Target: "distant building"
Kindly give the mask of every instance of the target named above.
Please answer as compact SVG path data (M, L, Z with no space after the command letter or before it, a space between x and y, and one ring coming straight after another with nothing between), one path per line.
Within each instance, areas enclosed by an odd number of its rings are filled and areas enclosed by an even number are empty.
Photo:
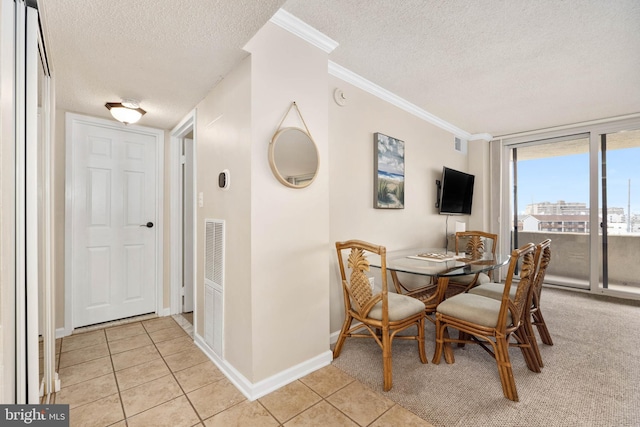
M525 208L525 215L588 215L589 210L585 202L566 202L560 199L557 203L545 202L530 204Z
M589 232L589 210L586 204L581 202L566 202L560 199L557 203L546 202L536 203L527 205L524 216L518 216L518 229L526 231L571 232L585 233ZM607 210L607 229L613 234L619 234L628 230L627 219L624 208L610 206ZM640 216L634 215L631 222L631 232L640 232ZM602 220L602 210L599 210L599 219Z
M589 215L525 215L520 221L518 229L524 231L564 232L569 233L589 233Z

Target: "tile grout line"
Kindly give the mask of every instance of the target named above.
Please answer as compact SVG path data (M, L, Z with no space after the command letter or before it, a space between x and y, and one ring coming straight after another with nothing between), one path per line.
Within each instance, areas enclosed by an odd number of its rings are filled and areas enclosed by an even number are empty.
M111 353L111 349L109 345L108 337L106 331L106 327L103 331L105 335L105 340L106 340L113 372L114 379L115 381L121 408L122 408L123 418L126 426L128 426L127 418L127 414L125 409L123 400L118 379L116 372L115 366L113 360L113 354ZM119 420L119 422L123 420Z
M116 374L116 370L113 361L113 354L110 347L108 338L107 329L113 328L115 327L135 324L137 322L129 322L122 325L115 325L99 329L104 335L106 346L107 344L108 355L104 357L109 357L111 364L113 377L116 384L117 392L123 411L124 419L116 422L124 421L128 426L127 415L124 406L122 395L122 391L119 384ZM104 396L97 399L93 401L84 403L83 405L80 405L76 408L79 408L98 401L104 398L111 396L112 395L107 395L109 396ZM70 368L78 365L85 362L81 362L69 366L65 368ZM126 337L119 340L113 340L115 342L131 337ZM141 324L143 328L145 335L147 332L143 325ZM61 350L62 348L62 341L61 343ZM90 332L96 332L94 331L87 331ZM138 335L143 335L142 333ZM95 358L91 360L96 360ZM102 376L109 375L106 374ZM81 347L81 349L85 347ZM121 353L114 353L119 354Z
M182 392L185 398L191 407L198 418L200 423L204 425L204 421L195 407L189 398L186 392L165 359L165 357L160 351L157 346L157 343L149 336L154 346L158 352L163 362L176 382L176 383ZM148 334L147 328L143 327ZM178 323L171 317L176 324ZM193 339L193 337L190 338Z
M131 415L131 417L128 417L124 407L122 396L119 385L117 383L121 402L121 404L123 407L124 416L125 416L124 420L127 426L129 425L129 419L162 405L176 399L181 396L178 396L173 399L167 400L169 401L162 402L154 406L147 408L144 410L135 414ZM142 322L145 320L141 320L140 323L144 331L144 335L148 335L147 336L158 352L163 362L171 374L172 374L171 370L166 363L162 355L157 348L156 344L151 337L147 329ZM146 384L155 380L150 380L145 383L139 384L131 388L132 389L139 386ZM147 362L143 362L133 366L138 366ZM116 378L116 383L117 381L117 376L115 376L115 365L114 367L114 375ZM154 320L152 319L145 319L148 320ZM143 335L142 333L138 335ZM115 354L120 354L119 352ZM165 376L159 377L161 378ZM134 350L136 349L131 349ZM126 350L129 351L131 350ZM127 369L129 368L124 368ZM164 375L167 376L169 375ZM175 380L175 375L174 378ZM179 387L179 382L178 385Z
M119 385L117 381L117 377L115 374L115 366L113 366L114 370L114 377L116 378L116 382L118 389L118 393L120 397L121 404L123 408L123 412L125 417L124 420L128 427L129 421L128 423L129 418L133 418L135 416L139 415L152 409L160 406L166 403L176 399L181 396L178 396L174 398L156 405L148 408L138 413L134 414L130 417L128 417L124 407L122 396ZM162 355L156 345L156 343L151 337L147 329L142 322L146 320L141 320L140 323L145 333L149 338L152 344L155 348L163 362L169 371L169 374L171 374L183 393L185 397L189 402L189 400L186 394L173 374L173 373ZM152 380L135 386L136 387L145 384L154 380ZM138 366L147 362L143 362L132 366ZM194 407L195 414L200 418L198 414ZM169 375L165 375L159 378L161 378ZM148 320L155 320L153 319L145 319ZM120 324L116 326L121 326ZM143 335L142 333L138 335ZM120 354L119 352L115 354ZM131 349L134 350L136 349ZM126 350L129 351L131 350ZM127 369L129 368L124 368Z
M308 407L286 420L281 424L284 424L290 421L296 417L303 413L309 409L315 406L324 400L324 397L322 396L314 390L299 379L295 380L300 383L310 391L319 397L320 397L320 400L312 405Z
M89 404L91 404L108 397L113 395L106 395L108 396L103 396L92 401L86 402L81 405L76 406L74 409L83 407ZM90 379L79 382L75 384L71 384L71 386L82 384L84 382L109 375L109 373L107 373ZM71 365L61 369L71 368L81 364L99 359L92 359L87 361L76 363ZM115 370L110 373L113 374L117 389L118 389L117 382L115 375ZM108 355L102 357L109 357L111 364L112 362L110 350ZM57 391L54 398L54 403L56 403L57 397ZM62 345L63 341L61 341L61 345L60 347L62 351ZM60 339L64 341L64 337ZM109 351L108 343L107 348ZM106 339L106 333L105 335L105 341ZM73 349L69 351L74 351ZM68 408L71 410L73 408ZM113 370L113 364L112 367ZM61 389L62 392L62 386Z
M249 400L245 398L245 399L218 412L205 419L200 414L195 407L193 403L175 375L175 374L168 365L165 359L165 355L160 354L160 355L182 391L185 397L193 409L200 421L202 423L220 414L245 402L248 402ZM273 418L277 422L280 427L284 423L280 423L278 419L258 400L258 402ZM184 326L177 322L174 317L173 320L181 327L193 341L193 336L189 334L188 330L184 328ZM193 390L191 392L201 389L217 382L222 381L222 378L211 383L204 385ZM154 347L156 344L154 341Z
M85 332L93 332L100 330L104 336L107 347L108 353L105 357L108 357L112 368L112 374L115 382L117 391L124 417L123 420L118 420L117 423L124 421L127 427L129 423L128 420L129 418L124 407L121 388L117 378L115 366L113 360L114 353L112 353L107 332L108 329L124 326L129 326L139 322L144 331L143 334L138 334L133 336L146 334L147 336L158 353L163 362L176 382L185 397L191 406L193 406L176 377L157 347L155 342L151 337L147 329L142 322L148 320L155 320L152 318L150 319L146 319L135 322L128 322L124 324L117 324ZM177 398L181 396L177 396L176 398L170 400L148 408L143 411L133 415L134 416L145 412ZM85 403L76 407L79 408L98 401L111 395L107 396L103 396L93 401ZM64 368L71 368L85 362L89 362L98 359L91 359L86 361L75 363ZM60 356L62 353L62 345L65 337L62 337L60 344ZM200 422L204 422L197 412L193 407L195 414L199 418ZM131 337L126 337L118 340L114 340L114 342L129 338ZM73 350L79 350L90 346L86 346ZM138 364L133 366L141 365L142 363ZM124 352L116 353L114 354L119 354ZM60 361L59 359L58 364L59 366ZM55 396L54 401L55 403Z
M348 376L353 380L326 396L319 396L323 399L321 400L324 401L357 425L360 426L360 424L339 408L334 405L327 399L350 385L356 381L358 381L352 377ZM313 391L313 389L305 384L304 382L300 381L301 382L306 386ZM317 404L312 406L316 406L319 402ZM370 425L371 423L367 424Z

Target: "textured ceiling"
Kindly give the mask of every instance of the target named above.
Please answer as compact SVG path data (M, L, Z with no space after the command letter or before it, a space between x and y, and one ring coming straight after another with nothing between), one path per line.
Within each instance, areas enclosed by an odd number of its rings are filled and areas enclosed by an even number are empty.
M282 5L285 0L259 0L259 7L254 0L190 0L186 1L166 0L41 0L39 3L48 51L53 66L56 83L56 101L58 108L99 117L111 117L104 104L108 102L118 102L123 98L136 98L147 113L138 124L166 129L171 129L237 64L249 54L241 49Z
M41 6L47 38L55 72L58 104L61 108L98 116L109 116L103 103L127 97L138 98L148 113L139 124L170 129L235 65L247 55L241 47L281 7L340 43L329 59L467 132L500 135L640 112L640 0L485 0L469 1L401 0L259 0L193 0L178 3L174 0L85 0L45 0Z

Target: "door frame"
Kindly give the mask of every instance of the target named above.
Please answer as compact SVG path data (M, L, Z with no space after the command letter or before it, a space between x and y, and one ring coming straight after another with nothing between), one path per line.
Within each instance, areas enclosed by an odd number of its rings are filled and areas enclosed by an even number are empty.
M192 177L194 196L196 192L197 161L196 156L197 137L196 126L196 110L192 110L171 132L169 157L170 181L170 230L171 242L182 242L183 236L182 201L183 186L181 170L181 143L183 138L191 132L193 132L192 156L193 160ZM183 274L182 267L182 244L172 244L170 252L170 315L182 313L181 291ZM193 286L194 312L194 322L197 316L198 287L194 282ZM193 214L193 224L196 225L197 209L194 205ZM196 244L197 240L194 235L193 244L193 253L197 255ZM196 261L194 257L193 267L193 278L197 277L196 272Z
M119 122L67 112L65 116L66 149L65 186L66 201L65 206L65 314L64 335L70 335L73 330L73 311L72 248L71 230L74 224L72 211L73 201L73 188L74 166L72 160L72 127L75 122L122 131L132 130L155 138L157 143L156 156L156 221L157 227L154 227L156 235L156 254L155 258L156 266L156 313L160 316L165 315L163 304L163 259L164 247L163 242L164 220L163 216L164 192L164 130L136 125L125 125Z

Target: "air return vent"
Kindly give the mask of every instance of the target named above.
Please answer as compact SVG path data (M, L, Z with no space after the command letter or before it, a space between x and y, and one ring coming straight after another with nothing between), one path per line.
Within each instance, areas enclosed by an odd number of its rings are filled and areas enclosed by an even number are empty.
M467 140L463 139L459 137L454 137L454 150L461 153L466 154L467 152Z
M223 308L224 268L225 239L224 236L225 224L223 220L205 219L205 262L204 266L205 274L205 293L204 334L204 339L207 344L218 356L222 357Z

